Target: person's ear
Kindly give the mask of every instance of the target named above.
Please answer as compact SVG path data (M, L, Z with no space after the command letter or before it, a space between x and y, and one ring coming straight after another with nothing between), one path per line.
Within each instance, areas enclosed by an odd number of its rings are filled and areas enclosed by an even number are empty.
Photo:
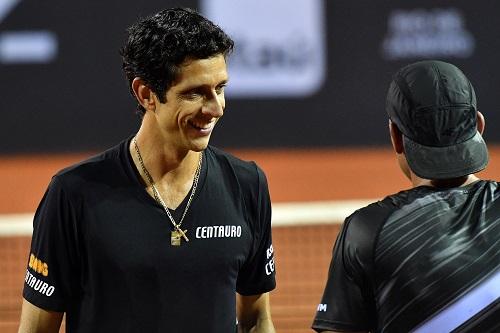
M478 132L482 135L484 131L485 127L485 119L482 113L478 111L477 114L477 128Z
M153 91L149 88L141 78L137 77L132 81L132 90L139 104L147 111L155 111L155 100Z
M390 120L389 121L389 128L391 140L394 149L396 153L401 154L404 152L404 148L402 134L398 127Z

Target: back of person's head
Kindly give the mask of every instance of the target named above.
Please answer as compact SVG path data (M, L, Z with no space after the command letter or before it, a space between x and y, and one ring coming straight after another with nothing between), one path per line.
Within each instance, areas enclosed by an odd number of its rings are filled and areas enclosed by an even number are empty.
M472 85L463 72L454 65L440 61L429 60L414 63L402 68L395 74L388 91L386 103L386 109L390 119L397 127L402 134L404 151L409 167L417 176L427 179L450 179L462 177L483 170L488 162L488 153L486 145L481 135L477 129L477 107L476 96Z
M123 62L123 69L127 77L130 86L135 77L141 78L145 83L156 95L162 103L166 103L165 94L175 80L179 69L179 65L187 59L205 59L218 55L226 56L232 51L234 43L230 37L219 27L193 10L181 8L173 8L164 10L142 19L127 29L128 38L121 51ZM144 113L144 109L139 105L139 112Z

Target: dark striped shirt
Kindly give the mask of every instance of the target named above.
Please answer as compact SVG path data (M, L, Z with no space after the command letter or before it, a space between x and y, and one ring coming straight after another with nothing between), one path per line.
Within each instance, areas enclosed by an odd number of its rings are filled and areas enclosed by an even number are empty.
M500 188L495 181L479 181L467 186L449 189L439 189L423 186L398 193L357 211L347 218L336 242L326 288L312 327L318 331L326 330L388 332L500 332L500 212Z

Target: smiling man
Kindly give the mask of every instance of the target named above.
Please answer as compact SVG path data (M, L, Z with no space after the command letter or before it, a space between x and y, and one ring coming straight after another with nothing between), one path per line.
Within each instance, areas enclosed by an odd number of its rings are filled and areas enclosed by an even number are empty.
M275 332L271 319L268 292L275 288L274 262L271 238L271 206L265 175L255 163L242 161L208 144L210 136L225 107L224 88L228 82L226 59L233 47L233 41L216 25L189 9L165 10L146 18L129 28L129 37L122 50L123 67L143 121L138 132L106 152L63 170L54 176L35 216L30 258L25 280L23 308L19 332L58 332L62 317L65 312L67 332L262 332Z

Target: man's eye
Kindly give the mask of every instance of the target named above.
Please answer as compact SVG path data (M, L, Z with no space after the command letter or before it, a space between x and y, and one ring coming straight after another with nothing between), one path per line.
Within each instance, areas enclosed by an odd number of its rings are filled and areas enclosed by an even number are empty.
M200 92L196 91L192 91L188 92L182 95L187 99L196 99L201 97L203 95Z
M226 86L227 85L222 85L216 88L216 92L218 95L223 93Z

